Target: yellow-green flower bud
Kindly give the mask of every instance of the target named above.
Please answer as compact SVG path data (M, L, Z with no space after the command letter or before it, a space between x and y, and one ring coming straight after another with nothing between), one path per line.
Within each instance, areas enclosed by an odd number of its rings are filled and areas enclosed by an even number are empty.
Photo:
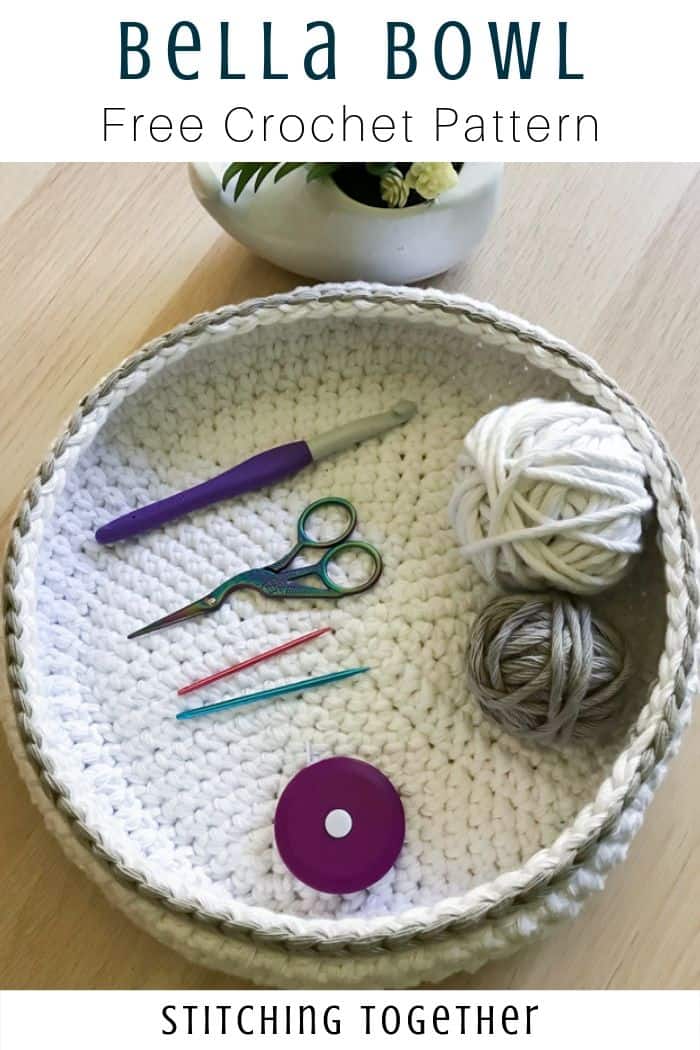
M405 178L406 184L426 200L432 200L456 185L458 181L458 176L451 162L417 162L412 164Z
M403 208L406 204L409 194L409 189L399 168L393 168L380 177L380 193L383 201L391 208Z

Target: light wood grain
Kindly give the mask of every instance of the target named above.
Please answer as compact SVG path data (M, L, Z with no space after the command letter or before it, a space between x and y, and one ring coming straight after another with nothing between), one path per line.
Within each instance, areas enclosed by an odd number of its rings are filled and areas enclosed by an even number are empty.
M299 284L294 277L256 259L221 233L195 202L181 166L0 166L0 513L4 539L22 489L53 437L85 391L143 341L200 311ZM697 402L700 371L700 169L695 166L531 166L509 167L502 213L474 260L433 283L488 300L552 329L595 357L642 403L672 444L694 492L700 492L700 419ZM473 977L457 976L443 985L455 988L689 988L700 984L700 829L696 802L700 796L699 729L692 726L625 864L612 873L605 893L590 901L582 918L510 960L488 966ZM0 987L203 988L246 987L224 976L192 966L131 925L64 857L30 804L3 740L0 744L0 773L5 791L0 813Z

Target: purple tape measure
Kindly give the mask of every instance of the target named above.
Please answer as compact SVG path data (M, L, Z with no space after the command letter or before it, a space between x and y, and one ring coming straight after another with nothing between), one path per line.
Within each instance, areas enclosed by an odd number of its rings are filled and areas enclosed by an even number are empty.
M311 764L296 774L283 791L277 806L274 822L275 841L282 860L296 878L313 889L327 893L344 894L366 889L384 876L396 861L405 839L405 815L400 797L390 780L379 770L366 762L347 757L332 757Z

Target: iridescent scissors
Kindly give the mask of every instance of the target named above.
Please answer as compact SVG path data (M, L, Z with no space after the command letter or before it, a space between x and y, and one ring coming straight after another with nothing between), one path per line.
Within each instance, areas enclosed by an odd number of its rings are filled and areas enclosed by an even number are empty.
M297 526L297 543L285 556L268 566L244 571L220 584L205 596L129 634L128 638L135 638L213 611L217 610L233 591L243 588L253 588L269 597L292 598L302 597L321 598L337 598L360 593L372 586L381 575L383 565L380 553L369 542L348 540L357 523L357 511L349 501L336 497L326 497L311 503L300 515ZM369 577L356 585L346 587L334 581L328 571L333 561L348 551L359 551L369 556L373 566ZM307 534L306 527L310 517L320 509L328 507L341 507L349 519L340 534L331 539L315 539ZM304 564L296 568L289 566L304 548L328 549L322 558L313 564ZM308 585L296 582L306 577L317 577L321 585Z

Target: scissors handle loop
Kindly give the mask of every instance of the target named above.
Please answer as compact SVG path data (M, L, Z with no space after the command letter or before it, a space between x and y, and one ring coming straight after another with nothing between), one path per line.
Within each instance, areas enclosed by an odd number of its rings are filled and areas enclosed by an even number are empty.
M286 555L274 563L263 568L248 570L222 582L208 594L184 607L131 633L128 637L133 638L200 615L212 612L220 607L229 594L241 587L252 587L271 597L331 597L357 594L366 590L376 582L381 574L383 566L381 555L372 545L363 541L348 540L357 523L357 513L351 502L339 497L324 497L310 504L301 514L298 520L298 542ZM363 552L371 560L372 568L368 578L358 584L346 587L332 579L328 570L334 560L347 551ZM340 507L347 516L347 522L340 533L331 539L315 539L307 533L307 523L312 514L324 507ZM304 547L326 549L326 553L314 564L288 568ZM325 587L305 585L297 581L309 576L317 576Z
M309 504L301 514L298 520L298 541L300 546L306 546L318 548L324 548L331 547L348 539L355 528L357 523L357 513L355 507L347 500L340 497L323 497ZM329 539L317 539L309 535L306 527L309 520L319 509L328 507L341 507L347 516L347 521L340 533Z
M372 545L363 541L345 541L335 546L327 552L317 564L317 573L326 587L334 593L340 596L345 596L361 593L370 588L379 578L383 569L383 562L380 554ZM331 577L328 570L333 561L348 551L359 551L365 554L370 558L372 565L372 570L367 578L354 586L347 587L334 581Z

